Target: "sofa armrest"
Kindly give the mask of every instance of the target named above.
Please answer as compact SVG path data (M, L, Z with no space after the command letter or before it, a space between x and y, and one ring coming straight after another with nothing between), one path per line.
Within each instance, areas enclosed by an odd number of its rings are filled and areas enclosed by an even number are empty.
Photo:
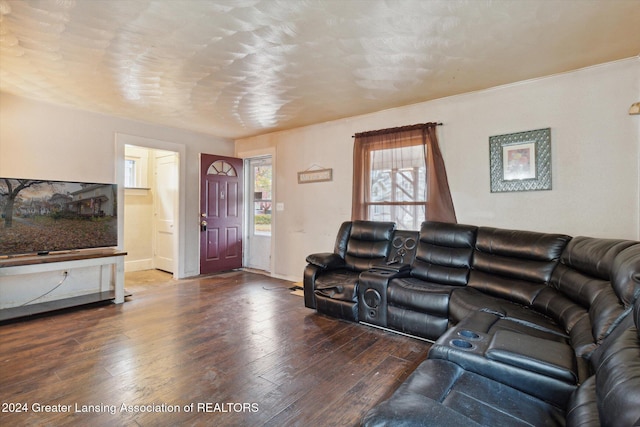
M564 381L570 384L578 383L575 355L572 348L566 344L525 335L505 330L500 330L495 333L485 353L487 358L529 371Z
M383 261L379 261L371 265L371 270L379 270L397 272L408 272L411 268L410 264L397 262L395 261L387 262Z
M307 256L306 261L310 264L314 265L323 269L329 270L344 267L345 265L345 260L337 254L333 253L318 253Z
M527 348L519 348L523 358L531 357L530 365L517 364L517 356L513 356L511 364L499 358L506 353L500 353L500 345L505 341L501 338L497 344L493 341L494 335L503 332L517 333L509 331L498 331L494 334L488 334L474 329L474 322L476 316L486 317L492 315L482 312L476 312L467 319L448 330L437 340L431 348L428 355L428 359L443 359L453 362L466 370L494 380L561 407L565 406L571 394L577 386L576 381L577 373L571 372L569 366L576 363L575 356L572 349L569 345L545 340L527 335L525 339L532 339L541 340L537 344L540 348L533 349L533 354L527 355ZM562 347L569 359L566 372L558 368L552 369L548 366L544 366L544 360L536 360L538 350L549 349L557 344ZM497 359L490 356L490 348L494 349L494 355ZM565 365L554 357L558 365ZM484 323L484 319L478 319L479 323ZM505 340L511 339L507 333ZM505 344L505 348L510 348L509 344Z

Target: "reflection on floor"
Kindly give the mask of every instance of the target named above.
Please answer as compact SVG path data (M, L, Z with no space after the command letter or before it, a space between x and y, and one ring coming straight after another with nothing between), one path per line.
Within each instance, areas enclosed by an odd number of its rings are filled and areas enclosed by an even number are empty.
M0 413L0 426L86 426L99 427L126 426L256 426L357 426L367 410L391 394L426 357L430 344L374 328L325 316L305 307L302 298L288 294L294 282L238 271L203 277L176 280L157 272L130 274L147 289L135 292L125 303L80 308L3 325L0 329L0 401L43 405L40 411ZM142 278L148 274L161 278L157 285L145 285ZM72 407L71 412L44 411L45 402L49 408ZM73 412L74 404L88 411ZM206 409L198 410L196 405L207 405ZM194 411L184 411L193 403Z
M133 293L143 291L148 289L177 283L178 281L174 279L171 273L153 269L154 270L146 270L130 272L125 272L125 286L127 293Z

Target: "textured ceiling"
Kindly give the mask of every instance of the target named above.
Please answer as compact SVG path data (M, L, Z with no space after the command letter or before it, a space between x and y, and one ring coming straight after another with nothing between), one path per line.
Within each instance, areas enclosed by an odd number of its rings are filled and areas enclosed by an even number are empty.
M14 1L0 0L0 91L57 104L226 137L237 138L341 118L561 72L640 54L640 1L504 0L55 0Z

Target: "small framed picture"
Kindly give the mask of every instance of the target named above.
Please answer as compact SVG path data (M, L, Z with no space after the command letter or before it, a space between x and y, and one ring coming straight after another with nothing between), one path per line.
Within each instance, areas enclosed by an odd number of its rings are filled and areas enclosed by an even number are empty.
M490 149L490 162L491 192L529 191L538 190L551 190L551 159L550 128L489 137Z
M303 171L298 173L298 182L299 184L319 182L328 181L332 181L332 168L325 169L319 169Z

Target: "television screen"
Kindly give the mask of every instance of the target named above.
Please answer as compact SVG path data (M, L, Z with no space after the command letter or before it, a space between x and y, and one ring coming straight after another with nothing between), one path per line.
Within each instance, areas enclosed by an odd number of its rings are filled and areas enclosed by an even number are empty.
M117 246L117 185L109 184L6 178L0 178L0 256L37 253L42 254L59 251Z

